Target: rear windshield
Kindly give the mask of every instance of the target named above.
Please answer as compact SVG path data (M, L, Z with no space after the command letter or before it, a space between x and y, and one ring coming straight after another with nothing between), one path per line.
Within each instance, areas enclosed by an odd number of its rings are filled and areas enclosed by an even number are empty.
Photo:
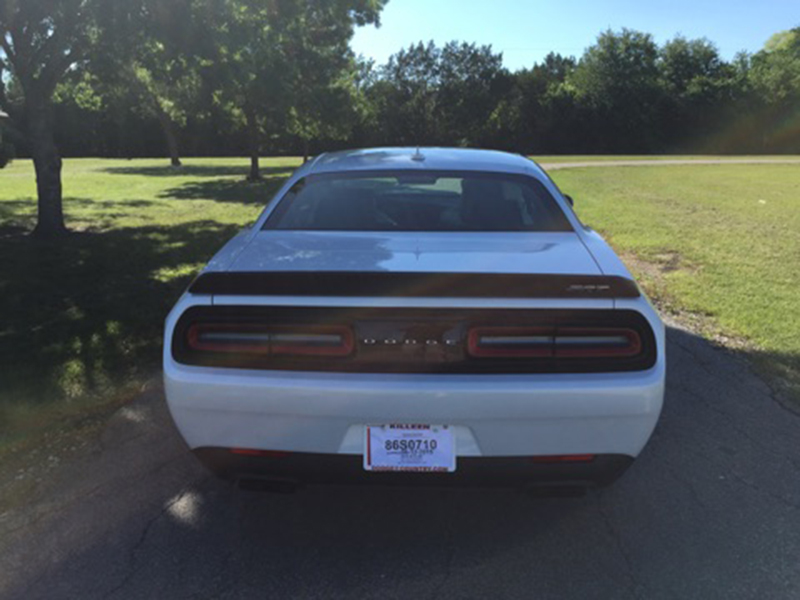
M524 176L470 173L426 173L390 172L382 173L316 175L299 181L281 200L264 225L264 229L319 231L476 231L539 232L572 231L572 227L555 201L539 181Z

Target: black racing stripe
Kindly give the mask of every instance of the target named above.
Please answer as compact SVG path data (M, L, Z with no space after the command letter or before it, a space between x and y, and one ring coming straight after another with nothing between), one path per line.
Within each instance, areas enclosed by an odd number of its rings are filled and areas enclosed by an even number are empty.
M416 297L483 298L635 298L641 296L638 287L632 280L618 276L469 273L391 272L351 272L345 271L321 272L291 271L287 272L214 272L201 274L188 289L191 293L201 295L273 296Z

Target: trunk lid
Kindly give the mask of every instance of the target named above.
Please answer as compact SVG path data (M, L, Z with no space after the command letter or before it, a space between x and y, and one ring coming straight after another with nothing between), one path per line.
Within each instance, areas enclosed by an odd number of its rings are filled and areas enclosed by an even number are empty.
M414 232L320 232L271 230L259 232L227 269L234 272L327 271L376 272L542 274L567 275L602 275L597 264L576 233L495 233L473 232L422 233Z

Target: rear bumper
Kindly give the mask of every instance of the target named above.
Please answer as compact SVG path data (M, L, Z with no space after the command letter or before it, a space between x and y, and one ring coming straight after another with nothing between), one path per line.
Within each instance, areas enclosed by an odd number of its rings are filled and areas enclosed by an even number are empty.
M190 367L166 363L164 372L168 405L177 426L191 448L244 448L319 454L363 455L365 426L392 423L422 423L451 425L455 432L457 457L517 457L576 454L615 454L636 457L651 436L661 411L664 389L663 364L647 372L604 374L479 376L463 375L384 375L227 370Z
M331 454L295 453L280 457L246 456L234 454L223 448L204 447L192 450L196 457L215 474L222 478L246 482L247 486L257 488L259 483L295 485L300 484L351 484L374 485L496 487L595 487L608 485L617 479L633 462L633 457L622 455L598 455L591 462L569 463L537 463L526 457L467 457L458 459L456 471L451 473L403 473L369 472L363 469L361 456Z

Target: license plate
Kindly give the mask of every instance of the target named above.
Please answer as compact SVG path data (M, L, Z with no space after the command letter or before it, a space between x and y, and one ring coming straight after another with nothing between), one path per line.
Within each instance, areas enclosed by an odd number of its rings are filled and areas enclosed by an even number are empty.
M456 464L453 430L447 425L391 424L392 425L366 426L364 461L364 468L369 471L424 472L455 472Z

